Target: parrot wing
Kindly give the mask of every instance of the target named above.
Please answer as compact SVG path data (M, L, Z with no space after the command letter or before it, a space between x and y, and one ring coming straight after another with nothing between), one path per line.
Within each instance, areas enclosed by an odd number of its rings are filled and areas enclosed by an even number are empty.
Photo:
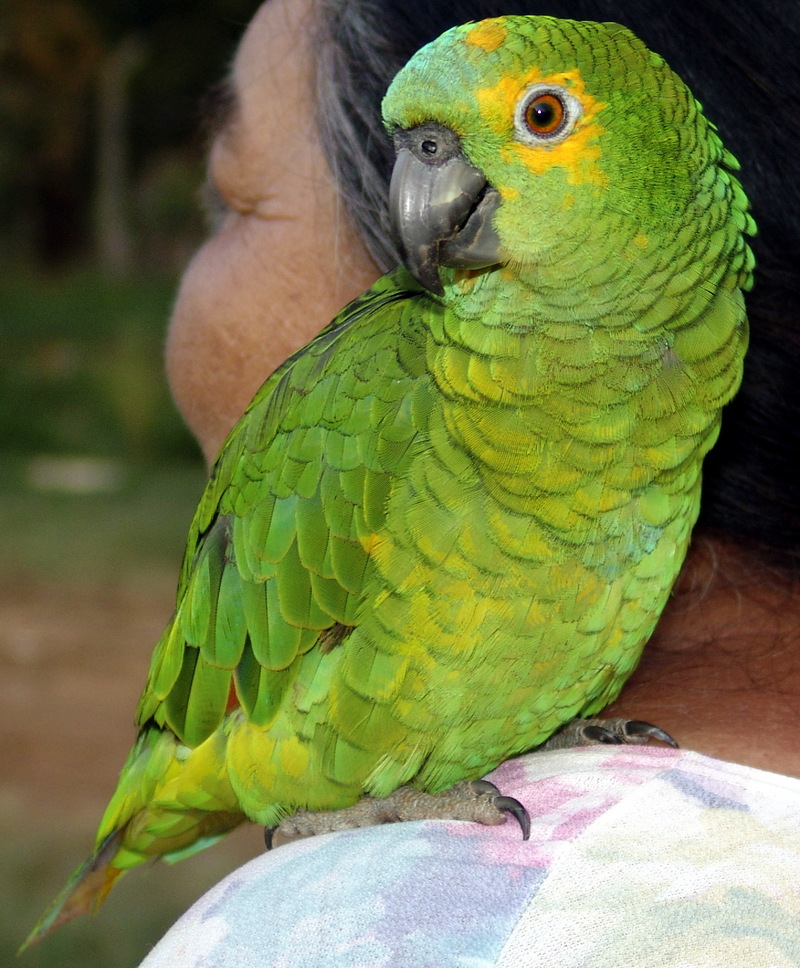
M218 727L227 711L238 704L256 726L270 723L293 676L295 659L316 646L332 648L357 622L371 563L365 546L382 521L392 473L396 473L416 432L411 412L411 391L425 363L417 312L408 312L411 299L424 292L403 269L384 278L340 313L310 344L295 354L265 382L224 445L192 523L179 583L176 612L154 651L148 681L138 707L137 724L170 728L187 746L196 747Z

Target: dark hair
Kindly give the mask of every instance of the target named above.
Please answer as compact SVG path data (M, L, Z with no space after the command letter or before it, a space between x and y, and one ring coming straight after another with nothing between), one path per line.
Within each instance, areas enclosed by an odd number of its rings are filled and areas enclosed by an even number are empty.
M688 83L728 147L742 163L742 177L760 231L753 244L757 261L756 284L747 301L752 337L742 389L724 415L721 439L706 461L704 494L699 528L758 550L791 570L800 570L800 490L796 466L800 453L800 180L796 176L800 151L800 2L791 0L556 0L318 0L320 19L318 84L319 124L324 148L351 215L378 265L386 270L400 261L388 224L387 199L393 152L380 120L380 101L392 78L414 51L452 25L510 13L546 14L574 19L617 21L629 27Z

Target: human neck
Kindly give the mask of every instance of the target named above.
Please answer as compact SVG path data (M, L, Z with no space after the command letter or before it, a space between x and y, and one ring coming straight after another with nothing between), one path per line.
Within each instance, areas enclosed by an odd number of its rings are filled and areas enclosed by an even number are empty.
M698 539L693 545L680 580L640 664L607 714L650 721L671 733L682 747L767 770L800 776L800 749L795 728L800 714L800 586L779 572L716 540Z

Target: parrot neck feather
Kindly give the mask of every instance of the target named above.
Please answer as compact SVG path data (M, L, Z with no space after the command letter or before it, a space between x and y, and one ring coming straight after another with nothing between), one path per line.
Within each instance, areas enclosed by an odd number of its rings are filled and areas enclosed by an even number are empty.
M444 398L446 419L454 439L487 467L487 474L507 477L512 466L534 500L541 474L569 477L569 468L604 472L611 486L631 491L686 470L690 472L682 487L692 487L699 475L701 459L717 437L721 407L731 399L738 386L746 337L744 306L737 278L703 279L676 296L665 283L648 300L636 292L624 302L608 302L606 315L597 313L596 303L558 300L528 279L501 270L455 276L439 312L432 314L428 366ZM649 304L643 314L633 311L636 297Z

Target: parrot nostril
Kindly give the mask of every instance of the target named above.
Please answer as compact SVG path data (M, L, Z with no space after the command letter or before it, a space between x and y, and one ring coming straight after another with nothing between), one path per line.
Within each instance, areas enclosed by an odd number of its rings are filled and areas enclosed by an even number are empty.
M410 129L399 129L394 132L395 151L399 152L404 149L408 150L418 159L428 165L438 167L461 153L461 145L459 137L450 129L438 123L427 122Z

